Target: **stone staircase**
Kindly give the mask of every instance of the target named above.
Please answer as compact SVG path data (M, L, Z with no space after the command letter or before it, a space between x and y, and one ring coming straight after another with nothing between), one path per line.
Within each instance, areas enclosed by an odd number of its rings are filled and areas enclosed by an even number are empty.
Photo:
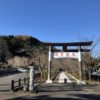
M58 83L59 78L60 74L56 75L58 76L53 80L53 83Z
M53 83L59 83L59 78L61 73L57 75L57 76L53 81ZM74 79L68 75L67 76L67 72L66 75L69 79L71 82L72 83L77 83L75 79ZM67 81L66 82L67 84Z
M72 83L76 83L77 85L77 82L74 78L70 77L66 72L67 77L68 76Z

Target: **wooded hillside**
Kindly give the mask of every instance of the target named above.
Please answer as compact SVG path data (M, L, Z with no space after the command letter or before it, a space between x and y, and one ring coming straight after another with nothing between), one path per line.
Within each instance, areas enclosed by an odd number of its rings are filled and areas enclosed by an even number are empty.
M26 67L30 65L34 65L40 70L42 77L45 77L46 72L45 74L44 72L46 71L47 73L48 57L48 47L43 46L42 44L43 42L33 37L29 36L15 36L12 35L8 36L0 36L0 67ZM56 59L52 61L52 74L53 74L59 70L59 68L62 68L66 70L70 73L76 76L77 77L79 73L78 61L74 59L65 59L59 60ZM86 78L86 74L89 74L93 67L100 62L100 61L99 57L98 60L94 58L90 55L88 53L84 53L82 57L83 61L82 60L84 74ZM55 49L54 47L53 49Z

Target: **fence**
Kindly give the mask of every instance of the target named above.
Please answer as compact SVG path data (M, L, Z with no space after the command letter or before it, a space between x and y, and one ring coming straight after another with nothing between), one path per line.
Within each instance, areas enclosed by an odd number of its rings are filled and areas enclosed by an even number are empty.
M22 89L26 84L27 86L29 82L29 78L20 79L20 77L17 81L13 80L11 82L11 91L13 91L13 92L17 90Z
M22 90L24 86L26 86L28 90L29 84L29 77L26 78L22 78L24 79L19 78L16 82L16 80L12 80L11 83L11 91L13 91L13 92L18 90ZM34 79L36 79L40 77L40 72L36 72L38 73L35 73L35 75Z

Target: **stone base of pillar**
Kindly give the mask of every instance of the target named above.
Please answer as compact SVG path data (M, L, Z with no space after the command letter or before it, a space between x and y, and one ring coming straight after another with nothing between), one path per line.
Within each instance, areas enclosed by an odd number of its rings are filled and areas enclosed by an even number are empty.
M46 83L53 83L53 81L49 79L48 80L47 78Z

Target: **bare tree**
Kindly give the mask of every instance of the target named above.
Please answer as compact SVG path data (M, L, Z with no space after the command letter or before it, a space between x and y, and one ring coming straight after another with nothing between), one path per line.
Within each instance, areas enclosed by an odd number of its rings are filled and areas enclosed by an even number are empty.
M84 75L86 78L87 79L91 80L91 76L93 68L93 67L97 66L95 65L99 63L98 62L96 59L98 57L97 50L97 49L100 44L100 38L91 38L93 39L93 43L90 48L91 52L90 50L90 54L89 52L84 52L82 55L82 60L83 72L85 72ZM86 37L87 38L85 38L81 41L90 41L90 39ZM86 48L88 47L83 47ZM99 49L100 49L100 48L99 47Z
M32 50L30 58L31 60L30 59L30 64L33 63L38 66L38 68L41 74L41 79L45 79L46 77L46 75L47 71L46 73L47 69L46 71L47 67L46 69L48 62L48 48L45 47L40 45L41 46L35 46Z

